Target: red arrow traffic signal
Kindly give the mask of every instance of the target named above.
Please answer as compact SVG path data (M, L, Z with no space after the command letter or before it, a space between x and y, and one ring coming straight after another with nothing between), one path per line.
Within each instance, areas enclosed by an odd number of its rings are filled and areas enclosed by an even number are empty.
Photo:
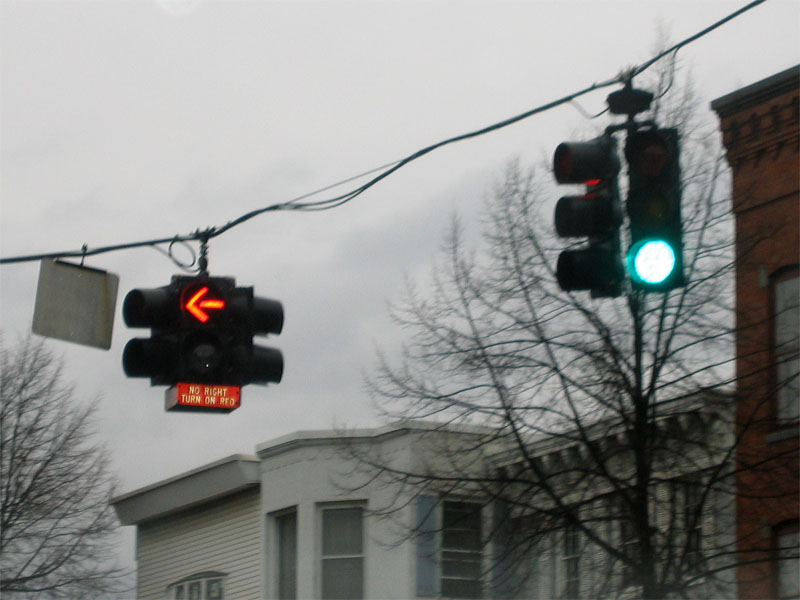
M225 308L225 304L224 300L217 298L205 298L209 291L209 286L204 286L194 293L185 304L184 307L194 318L203 323L207 322L210 317L206 310L217 310Z

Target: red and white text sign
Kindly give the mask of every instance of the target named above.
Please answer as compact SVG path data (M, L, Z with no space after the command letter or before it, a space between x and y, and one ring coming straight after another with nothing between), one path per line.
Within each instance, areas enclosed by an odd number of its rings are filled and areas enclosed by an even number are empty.
M239 407L241 400L241 388L236 386L222 386L206 384L178 383L168 390L166 396L166 410L179 410L183 409L231 411Z

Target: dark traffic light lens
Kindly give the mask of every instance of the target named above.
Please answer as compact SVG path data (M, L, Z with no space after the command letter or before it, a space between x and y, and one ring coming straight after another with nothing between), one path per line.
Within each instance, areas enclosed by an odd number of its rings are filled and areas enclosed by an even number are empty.
M184 358L186 366L190 372L198 376L206 376L213 375L219 371L223 362L223 350L218 340L211 336L197 335L186 340L184 348Z
M628 202L628 213L631 220L636 222L639 226L652 227L657 227L662 226L674 218L675 207L672 206L667 198L656 190L647 190L647 192L631 197Z
M210 344L200 344L191 351L192 366L199 371L204 371L213 370L219 363L219 356L216 347Z
M659 143L648 145L643 151L638 166L642 173L648 176L655 177L659 176L664 170L669 160L669 155L666 147L660 140Z
M660 134L655 131L640 131L631 136L626 146L626 157L632 171L639 173L647 177L660 177L671 161L671 154L666 142Z

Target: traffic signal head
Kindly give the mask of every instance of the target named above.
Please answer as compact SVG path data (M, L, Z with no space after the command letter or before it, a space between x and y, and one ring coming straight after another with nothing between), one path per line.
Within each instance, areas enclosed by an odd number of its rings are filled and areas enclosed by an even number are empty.
M634 288L650 291L664 291L684 285L682 254L680 169L678 135L676 129L649 129L634 132L628 137L625 152L629 167L630 182L627 203L631 242L626 259L627 270Z
M564 237L588 237L588 246L563 251L559 256L556 271L558 283L564 291L591 290L593 297L612 297L620 295L623 275L619 246L619 230L622 220L617 182L619 163L613 138L607 135L588 142L566 142L559 145L554 155L554 173L558 183L582 183L587 186L585 194L561 197L556 206L555 227L558 235Z
M132 290L126 297L123 306L123 316L128 327L149 327L152 331L150 339L133 339L127 344L123 353L123 369L129 377L150 377L152 385L172 385L177 383L210 384L225 386L242 386L251 383L277 383L282 379L283 359L279 350L253 346L253 335L281 332L283 324L283 310L280 302L253 297L253 288L236 288L234 279L222 277L195 277L174 276L170 285L161 288Z

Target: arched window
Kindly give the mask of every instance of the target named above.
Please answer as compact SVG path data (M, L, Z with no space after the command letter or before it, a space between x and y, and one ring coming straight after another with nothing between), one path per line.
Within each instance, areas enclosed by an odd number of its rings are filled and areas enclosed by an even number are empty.
M224 600L224 580L227 575L226 573L214 571L204 571L189 576L178 581L168 586L167 597L172 600Z

